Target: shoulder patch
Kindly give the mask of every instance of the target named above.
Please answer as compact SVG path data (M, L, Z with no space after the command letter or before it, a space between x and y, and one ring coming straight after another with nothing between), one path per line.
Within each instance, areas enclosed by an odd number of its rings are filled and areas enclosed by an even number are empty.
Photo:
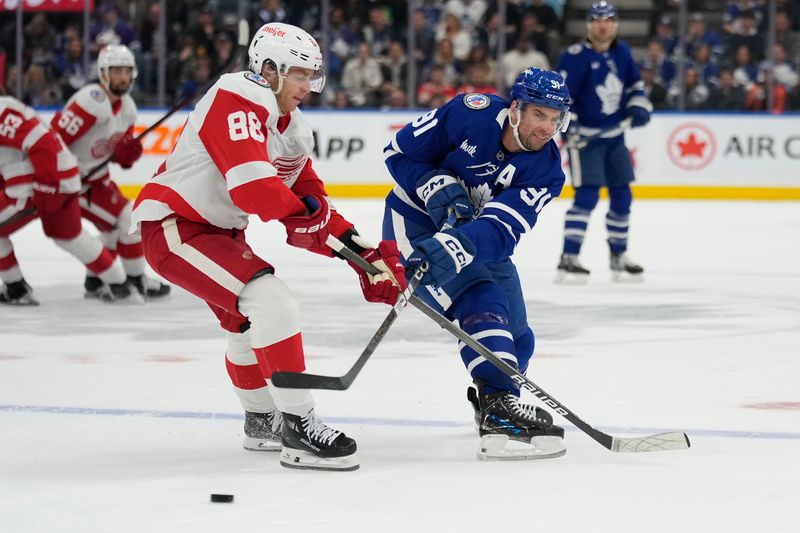
M252 72L246 71L248 72L244 72L244 77L250 81L264 87L270 87L269 82L263 77L259 75Z
M576 43L570 46L569 46L567 50L569 54L575 55L579 54L583 49L583 44L579 43Z
M475 93L468 93L463 98L463 102L469 109L479 110L487 108L490 104L490 100L489 97L483 94Z
M90 97L94 100L98 102L102 102L105 101L106 97L105 92L101 89L94 89L90 91Z

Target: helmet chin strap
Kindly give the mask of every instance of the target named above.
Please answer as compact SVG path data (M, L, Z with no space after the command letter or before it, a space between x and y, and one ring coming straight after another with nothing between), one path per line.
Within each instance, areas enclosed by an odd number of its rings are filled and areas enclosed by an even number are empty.
M517 103L517 114L518 120L516 124L513 122L513 118L509 115L509 122L512 128L513 136L519 148L524 151L532 151L523 144L520 139L518 129L519 125L521 122L521 111L519 107L519 103Z

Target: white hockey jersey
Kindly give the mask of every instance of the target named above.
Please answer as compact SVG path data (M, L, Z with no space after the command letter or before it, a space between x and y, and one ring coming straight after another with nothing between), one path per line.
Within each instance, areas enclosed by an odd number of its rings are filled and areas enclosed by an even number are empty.
M78 159L82 178L86 178L88 173L112 154L117 143L127 132L132 130L137 114L137 108L132 98L127 94L113 104L103 87L95 82L82 88L69 99L63 110L56 113L51 122L51 126L61 137ZM107 165L88 178L89 183L108 179Z
M0 95L0 172L2 176L4 192L10 198L23 200L32 196L32 185L34 181L57 187L58 192L64 194L76 193L81 189L76 159L53 132L38 118L33 109L14 98Z
M141 192L134 205L133 223L150 220L160 220L174 213L190 220L223 228L245 229L249 214L254 214L266 221L305 213L305 206L299 197L310 194L325 196L324 185L311 167L310 157L314 142L311 128L299 110L281 117L276 99L267 81L262 77L251 72L238 72L222 76L198 103L190 116L173 151ZM331 220L348 225L339 215L332 212Z

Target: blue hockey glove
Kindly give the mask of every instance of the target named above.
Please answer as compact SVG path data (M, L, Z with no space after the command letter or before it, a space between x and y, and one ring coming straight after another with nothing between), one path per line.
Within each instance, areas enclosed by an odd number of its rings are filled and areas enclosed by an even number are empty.
M463 223L471 221L473 217L473 208L464 188L453 173L444 169L437 169L426 174L417 180L417 195L425 202L426 209L437 229L442 229L450 217L450 227L456 227ZM454 224L451 215L454 215Z
M631 127L635 128L640 127L646 125L650 121L651 113L646 109L642 107L638 106L632 106L628 108L628 114L632 120Z
M424 262L428 262L428 270L419 281L423 285L441 286L454 278L459 272L473 261L476 251L474 244L465 236L455 229L450 229L435 234L430 238L422 241L415 245L414 250L407 262L410 269L417 269Z

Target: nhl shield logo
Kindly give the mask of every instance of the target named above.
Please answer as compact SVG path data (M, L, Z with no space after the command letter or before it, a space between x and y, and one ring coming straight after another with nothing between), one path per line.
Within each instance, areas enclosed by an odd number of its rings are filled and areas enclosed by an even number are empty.
M244 77L249 80L261 86L266 87L270 87L269 82L263 77L259 75L248 71L244 73Z
M487 108L490 104L490 100L488 96L482 94L476 93L469 93L463 97L463 101L465 105L471 109L478 110Z

